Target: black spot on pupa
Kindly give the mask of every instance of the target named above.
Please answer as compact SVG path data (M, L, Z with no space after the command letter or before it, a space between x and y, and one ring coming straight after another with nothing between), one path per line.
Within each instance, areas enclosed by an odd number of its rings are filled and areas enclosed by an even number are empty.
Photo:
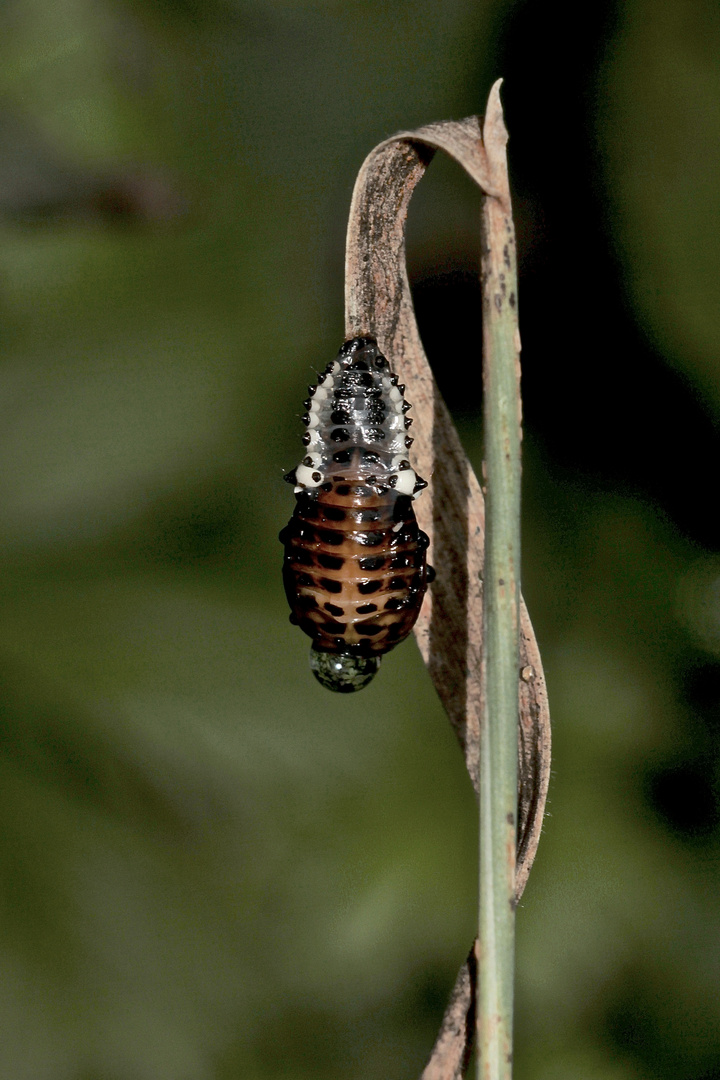
M360 532L355 534L355 537L358 542L367 546L377 546L383 542L384 536L383 532L370 531L365 532Z
M320 542L333 546L338 546L342 544L345 538L343 533L332 530L318 529L317 534Z
M333 454L333 461L337 463L344 464L349 463L351 459L352 455L350 449L345 449L347 450L338 451Z
M315 483L319 483L321 481L322 477L321 473L316 471L311 474L312 478L312 479Z
M328 592L333 593L338 593L342 591L342 582L334 579L324 578L320 578L319 585Z
M332 491L333 484L331 482L327 482L323 484L322 483L320 491L321 490L327 492L328 492Z
M405 522L412 515L410 514L412 501L411 496L401 494L397 497L393 511L393 520L397 522L401 521ZM412 523L412 521L408 523L408 528Z
M341 484L336 487L337 494L342 496L346 496L350 494L350 486L346 484ZM332 485L329 485L328 491L332 489Z
M403 606L403 599L396 597L392 597L386 602L384 606L384 610L389 611L395 611L399 609Z
M346 629L345 625L334 620L329 619L321 624L324 631L329 634L343 635L345 633Z
M411 427L413 423L413 419L408 417L405 417L404 424L406 430L410 428Z
M374 623L359 623L361 624L356 624L355 629L358 634L373 636L381 632L383 627Z
M384 370L389 366L387 359L381 355L376 357L374 363L376 368L380 370Z
M409 449L412 445L414 441L414 437L406 436L405 441L405 446Z
M389 588L395 590L403 590L406 586L406 580L402 577L393 577L389 583Z
M381 569L385 562L385 556L373 556L371 557L364 557L359 560L359 567L364 570L374 570Z
M349 355L353 352L370 345L375 344L375 340L369 336L356 336L346 341L339 351L341 356L345 356Z
M412 407L412 405L408 402L404 402L401 408L402 413L407 413Z
M377 605L371 603L357 606L356 610L358 614L368 614L377 611Z
M348 442L350 437L347 430L343 428L336 428L332 430L330 437L334 442Z
M382 585L382 581L379 579L359 582L357 587L359 592L364 595L372 594L380 589Z
M331 413L331 423L338 425L351 423L352 417L347 409L337 408Z
M375 522L381 519L381 510L373 508L371 509L367 509L361 510L356 513L356 520L359 522Z
M329 602L325 602L323 606L326 611L333 615L338 616L342 615L344 613L342 608Z
M332 506L324 506L323 509L324 516L331 521L342 521L346 518L345 510L340 507Z
M428 565L426 571L426 580L428 584L432 584L436 577L436 573L434 567Z
M303 445L308 446L311 441L311 436L309 432L307 432L302 436L302 440Z
M318 553L317 558L318 564L322 567L328 569L341 569L345 560L341 557L331 555L324 553Z

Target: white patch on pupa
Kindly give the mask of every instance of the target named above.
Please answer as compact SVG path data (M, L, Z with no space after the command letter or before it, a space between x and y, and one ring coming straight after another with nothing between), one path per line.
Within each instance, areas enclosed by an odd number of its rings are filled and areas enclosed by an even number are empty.
M305 488L314 488L319 486L322 481L321 473L318 480L313 479L313 474L318 471L312 466L301 464L296 468L296 480Z
M412 496L417 479L414 469L410 468L399 472L397 475L397 481L395 485L395 490L402 494L408 495Z

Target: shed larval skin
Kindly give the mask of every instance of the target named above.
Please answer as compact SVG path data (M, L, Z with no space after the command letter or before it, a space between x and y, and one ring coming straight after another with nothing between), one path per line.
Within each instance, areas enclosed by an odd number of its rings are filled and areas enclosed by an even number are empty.
M309 392L303 440L308 452L299 466L285 478L294 484L297 505L292 519L279 536L285 547L283 577L293 622L312 638L311 666L320 683L335 691L350 692L366 686L378 669L380 657L409 635L418 616L426 589L435 574L426 562L427 536L416 523L412 500L428 485L411 468L408 452L413 440L407 432L411 425L404 390L372 337L359 337L346 342Z

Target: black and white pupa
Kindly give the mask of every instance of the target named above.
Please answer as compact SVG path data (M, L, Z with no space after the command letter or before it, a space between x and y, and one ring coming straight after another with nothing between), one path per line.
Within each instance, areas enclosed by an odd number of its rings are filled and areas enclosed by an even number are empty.
M293 622L312 638L310 665L317 679L330 690L347 693L365 687L377 672L381 657L409 635L419 614L427 586L435 575L425 560L429 537L418 527L412 502L428 484L413 471L409 453L412 441L405 390L371 336L348 340L314 386L309 387L303 439L307 455L285 479L294 484L297 508L280 538L285 548L283 578Z

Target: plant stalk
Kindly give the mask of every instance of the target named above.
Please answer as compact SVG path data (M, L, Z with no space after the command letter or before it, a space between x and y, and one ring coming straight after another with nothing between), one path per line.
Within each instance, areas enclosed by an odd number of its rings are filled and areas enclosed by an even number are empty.
M517 317L517 285L514 232L509 197L484 196L482 226L484 436L487 490L484 580L484 698L480 739L480 862L477 1027L478 1080L510 1080L512 1073L512 1046L515 915L515 862L517 819L517 793L520 558L520 454L519 339Z

